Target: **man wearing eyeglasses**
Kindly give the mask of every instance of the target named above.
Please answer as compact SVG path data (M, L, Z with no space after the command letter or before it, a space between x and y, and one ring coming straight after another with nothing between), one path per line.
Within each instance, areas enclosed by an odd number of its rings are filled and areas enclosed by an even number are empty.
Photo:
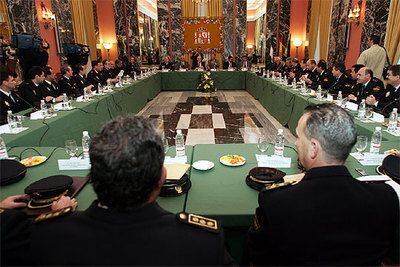
M384 89L383 82L378 79L373 77L374 75L372 70L366 67L362 67L357 73L357 85L354 87L352 92L347 98L352 101L359 103L364 99L371 95L373 95L377 99L381 99Z

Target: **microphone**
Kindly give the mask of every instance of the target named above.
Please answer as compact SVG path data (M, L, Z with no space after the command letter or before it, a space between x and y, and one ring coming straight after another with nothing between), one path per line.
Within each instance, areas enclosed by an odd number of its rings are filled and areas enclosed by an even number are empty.
M23 98L18 94L14 92L13 95L14 96L15 96L21 100L26 104L30 106L32 108L31 112L34 112L36 109L37 108Z

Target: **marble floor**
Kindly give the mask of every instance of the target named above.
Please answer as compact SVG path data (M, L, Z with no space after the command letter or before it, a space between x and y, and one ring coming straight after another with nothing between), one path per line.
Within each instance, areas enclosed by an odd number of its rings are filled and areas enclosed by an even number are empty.
M186 145L205 144L244 143L257 143L260 135L266 136L269 141L273 142L278 128L283 128L285 137L287 143L294 143L295 137L269 114L265 108L247 92L243 90L224 90L217 92L215 96L210 98L207 94L193 91L166 92L162 92L141 110L138 115L151 118L154 122L159 132L169 140L170 145L174 145L174 138L176 134L176 129L181 129L185 136Z

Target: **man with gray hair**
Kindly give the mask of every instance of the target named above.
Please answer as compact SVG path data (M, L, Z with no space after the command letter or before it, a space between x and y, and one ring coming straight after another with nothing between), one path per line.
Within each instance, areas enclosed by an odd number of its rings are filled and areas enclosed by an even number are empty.
M384 183L364 183L354 179L344 164L356 140L356 130L352 117L342 108L334 104L324 104L319 106L308 107L298 122L296 146L300 163L306 171L301 181L295 185L277 186L273 189L261 191L258 200L259 206L256 210L253 225L249 230L246 249L250 265L364 265L399 264L399 201L393 189Z

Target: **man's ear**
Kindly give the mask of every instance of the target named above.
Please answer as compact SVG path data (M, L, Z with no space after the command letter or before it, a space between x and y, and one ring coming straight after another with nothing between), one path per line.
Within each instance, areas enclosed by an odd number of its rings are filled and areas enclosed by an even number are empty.
M318 158L316 157L320 154L321 148L319 141L313 138L310 141L310 147L309 151L310 157L312 159Z

